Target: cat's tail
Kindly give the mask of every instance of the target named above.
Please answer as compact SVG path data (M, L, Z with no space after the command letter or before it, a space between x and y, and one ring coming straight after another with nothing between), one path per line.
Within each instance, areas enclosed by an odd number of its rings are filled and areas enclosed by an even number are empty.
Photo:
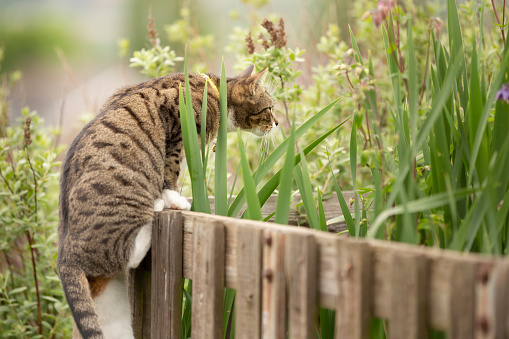
M83 339L105 339L99 323L99 319L96 312L88 281L83 270L75 266L63 265L59 265L59 274L67 301L78 329Z

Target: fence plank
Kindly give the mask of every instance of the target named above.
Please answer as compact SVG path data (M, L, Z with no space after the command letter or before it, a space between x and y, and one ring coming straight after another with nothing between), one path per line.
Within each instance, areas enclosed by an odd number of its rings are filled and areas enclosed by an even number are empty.
M279 232L273 231L265 231L263 243L263 269L262 292L262 338L271 339L284 339L286 336L286 305L284 263L284 251L285 235Z
M152 235L152 289L154 292L151 299L152 305L152 315L151 338L180 338L181 334L182 290L182 217L180 212L174 212L166 214L162 214L155 220Z
M449 301L450 305L450 339L470 339L474 338L474 329L475 307L474 293L475 273L476 265L471 262L459 260L452 264L451 270L447 280L450 287L450 297Z
M475 289L476 312L475 325L475 339L496 339L507 338L508 301L509 268L507 262L492 262L481 264L477 266Z
M335 339L346 338L359 339L368 338L369 334L369 327L372 314L372 254L369 246L366 242L354 241L346 239L338 239L336 248L337 252L337 275L339 291L339 295L336 308L336 330Z
M236 312L236 338L245 339L260 338L261 332L261 283L262 261L262 229L246 228L239 227L237 230L237 267Z
M505 262L499 262L496 267L496 274L494 278L493 288L490 294L492 299L494 299L494 304L495 336L496 339L509 338L509 262Z
M393 255L392 260L391 304L392 306L392 313L389 320L389 334L391 339L422 339L427 338L427 307L428 285L427 281L428 275L428 265L426 257L421 254L407 253L404 255Z
M318 253L315 239L310 235L306 235L288 234L285 240L285 251L284 260L285 264L286 280L288 288L288 307L289 329L289 338L301 339L311 338L316 335L316 331L318 304L318 281L317 277L318 267Z
M223 335L223 316L224 311L223 298L223 294L225 270L224 259L225 261L225 231L222 223L215 221L207 223L193 223L194 236L193 237L193 261L194 263L192 276L193 284L192 314L191 329L193 338L221 338Z

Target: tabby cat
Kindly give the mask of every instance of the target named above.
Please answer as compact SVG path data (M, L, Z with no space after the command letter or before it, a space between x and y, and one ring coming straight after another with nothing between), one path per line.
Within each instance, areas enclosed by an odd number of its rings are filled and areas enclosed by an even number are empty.
M172 74L118 90L103 106L99 115L83 129L71 144L62 167L60 202L59 244L57 265L65 294L75 322L73 338L134 338L129 304L127 275L130 269L136 268L149 250L151 243L151 226L154 212L164 208L189 209L191 204L176 191L180 167L184 155L179 114L179 84L184 84L184 74ZM261 136L270 132L279 124L273 112L273 101L259 80L266 70L255 74L253 65L235 77L227 79L228 132L240 128ZM204 87L208 81L206 129L209 140L217 136L219 121L219 77L214 75L190 74L189 79L198 135L200 135L201 110Z

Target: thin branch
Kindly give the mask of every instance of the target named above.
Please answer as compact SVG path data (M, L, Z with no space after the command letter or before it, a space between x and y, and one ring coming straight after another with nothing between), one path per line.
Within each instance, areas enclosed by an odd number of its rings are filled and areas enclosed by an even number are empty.
M501 25L500 29L502 33L502 35L504 46L505 44L505 33L504 29L505 13L505 0L504 0L503 15L503 20L502 24L500 22L496 8L494 2L494 0L491 0L492 5L496 19L498 24Z
M36 265L33 244L33 240L29 231L27 229L26 234L29 244L31 255L33 273L36 291L38 315L39 334L43 335L42 334L42 324L41 307L39 287L36 269ZM37 180L30 156L28 146L30 139L29 134L27 140L25 144L25 151L27 160L32 173L33 178L34 190L34 207L35 221L37 224L38 218L37 187ZM27 127L29 131L29 128L28 117L27 120ZM27 133L24 134L27 136Z
M424 72L423 83L421 87L421 92L418 105L421 106L425 90L426 80L429 65L430 47L431 41L432 27L430 27L428 39L427 51L425 68Z
M42 324L41 307L40 296L39 287L36 269L36 265L34 252L33 245L32 247L33 241L30 233L28 229L26 232L27 240L28 240L31 254L32 267L35 284L36 290L37 303L38 315L38 320L39 334L43 335L42 334Z

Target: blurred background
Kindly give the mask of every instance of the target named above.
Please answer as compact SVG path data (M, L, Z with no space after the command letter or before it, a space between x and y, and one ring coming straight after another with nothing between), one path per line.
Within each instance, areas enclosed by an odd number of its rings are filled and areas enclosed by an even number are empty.
M289 45L306 50L306 61L301 66L303 74L298 81L304 82L309 79L312 64L319 64L321 55L316 51L316 45L330 24L337 24L342 39L349 42L348 23L355 32L357 19L351 20L349 15L360 10L352 11L352 2L345 0L280 0L276 1L258 0L185 1L181 0L92 0L88 1L68 0L1 0L0 5L0 45L3 49L3 61L0 65L4 80L16 83L11 89L8 116L10 121L14 121L23 107L28 106L39 113L48 125L62 127L62 142L68 144L77 130L84 125L78 121L80 117L89 118L97 113L102 103L120 86L148 79L136 69L129 68L129 60L134 50L151 47L147 36L148 15L153 16L162 47L169 44L179 56L183 56L183 41L193 41L202 47L202 52L191 66L208 72L219 73L222 55L224 57L228 75L232 75L235 61L235 48L230 46L235 39L241 43L249 27L259 25L262 17L270 17L272 12L284 18ZM377 5L377 1L360 1L366 10ZM434 1L433 11L441 12L441 6ZM180 62L174 69L178 71L183 68ZM426 1L413 1L426 7ZM181 8L187 8L188 12L182 12Z

